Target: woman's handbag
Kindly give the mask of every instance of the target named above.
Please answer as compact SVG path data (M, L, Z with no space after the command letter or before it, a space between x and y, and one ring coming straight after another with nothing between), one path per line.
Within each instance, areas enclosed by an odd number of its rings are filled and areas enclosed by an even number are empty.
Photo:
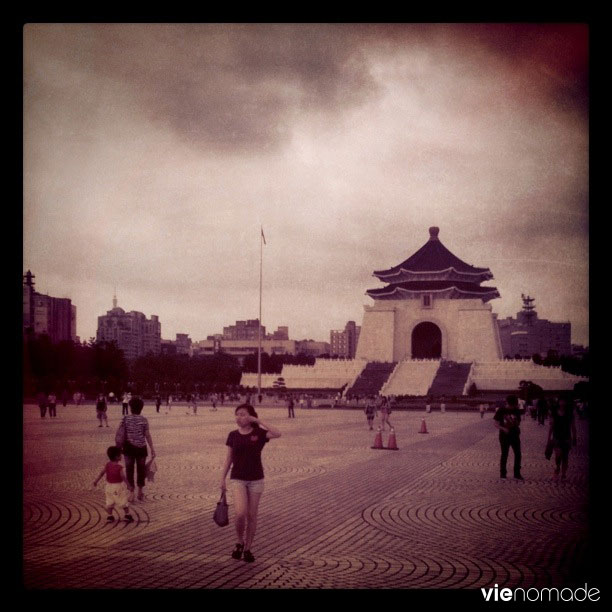
M119 448L123 449L124 446L127 440L126 435L126 431L125 418L123 418L121 423L118 428L115 437L115 445Z
M155 477L155 474L157 470L155 459L151 459L150 461L146 463L145 468L145 476L148 481L153 482Z
M215 511L213 515L213 519L216 524L221 527L229 524L228 505L226 499L226 492L227 491L223 490Z
M546 445L545 450L545 459L550 460L552 456L553 452L553 441L549 440Z

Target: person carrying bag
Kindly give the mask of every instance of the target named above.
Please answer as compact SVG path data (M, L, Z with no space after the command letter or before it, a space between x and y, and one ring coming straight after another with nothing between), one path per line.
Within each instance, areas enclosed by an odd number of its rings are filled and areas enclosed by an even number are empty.
M226 492L227 491L223 490L219 501L217 504L215 511L213 515L213 519L216 524L221 527L228 525L229 523L228 505L226 499Z

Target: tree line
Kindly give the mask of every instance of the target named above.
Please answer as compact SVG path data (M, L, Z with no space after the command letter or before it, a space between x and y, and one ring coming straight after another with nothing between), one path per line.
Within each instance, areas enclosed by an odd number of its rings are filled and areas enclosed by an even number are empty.
M242 366L236 357L223 352L213 355L149 354L130 361L126 359L122 350L113 342L97 342L93 338L87 343L81 344L65 341L54 344L47 335L24 337L23 348L23 389L25 397L32 397L41 391L45 393L55 392L58 396L65 392L71 396L78 391L90 398L101 392L121 395L126 389L149 398L157 394L179 396L189 393L227 392L237 390L243 372L257 372L257 353L246 356ZM280 373L284 364L314 365L315 358L305 355L270 355L262 353L262 373L271 374Z

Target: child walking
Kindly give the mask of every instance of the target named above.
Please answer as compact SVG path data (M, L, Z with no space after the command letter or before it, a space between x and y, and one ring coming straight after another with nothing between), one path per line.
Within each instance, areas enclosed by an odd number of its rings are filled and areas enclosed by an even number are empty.
M127 482L122 466L120 462L122 454L122 450L115 446L111 446L107 450L108 461L96 479L93 484L95 488L102 477L106 475L105 498L105 505L108 515L107 522L112 522L115 520L112 513L113 507L122 508L124 512L126 522L131 522L134 520L129 511Z

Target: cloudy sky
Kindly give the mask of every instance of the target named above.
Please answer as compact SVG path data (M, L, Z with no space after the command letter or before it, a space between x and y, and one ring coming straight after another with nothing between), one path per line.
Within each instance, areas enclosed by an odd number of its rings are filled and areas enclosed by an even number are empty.
M521 292L532 295L540 318L572 321L573 343L588 344L588 28L583 25L408 24L402 25L30 24L24 28L24 270L32 269L38 292L71 299L77 307L77 333L83 340L96 335L97 318L111 308L115 286L120 307L160 316L163 338L173 339L178 331L200 340L237 320L258 317L260 229L263 225L267 242L263 252L263 323L270 331L288 324L291 338L329 340L329 329L343 328L348 319L361 323L366 290L383 286L371 273L398 264L427 242L429 226L440 226L440 241L466 263L491 269L501 297L491 303L501 318L521 309Z

